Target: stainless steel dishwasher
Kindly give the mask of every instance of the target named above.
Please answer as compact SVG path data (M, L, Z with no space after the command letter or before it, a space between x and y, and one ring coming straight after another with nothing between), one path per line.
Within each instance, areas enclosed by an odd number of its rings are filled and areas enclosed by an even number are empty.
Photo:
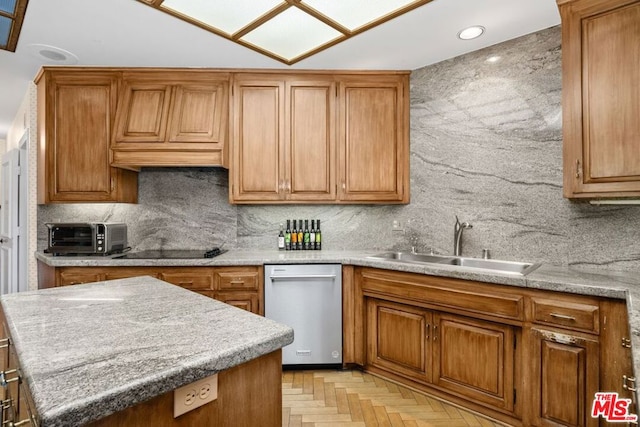
M342 280L340 264L298 264L294 265L264 265L265 281L265 316L294 328L294 342L282 349L282 362L285 367L294 367L302 365L317 367L334 367L342 364Z

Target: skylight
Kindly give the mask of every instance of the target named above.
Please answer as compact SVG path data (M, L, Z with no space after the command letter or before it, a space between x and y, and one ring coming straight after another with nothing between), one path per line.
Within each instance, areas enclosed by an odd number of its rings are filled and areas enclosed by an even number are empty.
M0 49L14 52L16 48L26 9L28 0L0 0Z
M427 3L432 0L137 0L143 3L179 18L277 60L290 65L303 59Z

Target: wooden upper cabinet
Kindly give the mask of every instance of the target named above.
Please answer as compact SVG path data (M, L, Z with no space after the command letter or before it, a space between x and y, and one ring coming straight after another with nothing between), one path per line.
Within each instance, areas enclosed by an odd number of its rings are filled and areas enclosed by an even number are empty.
M83 202L137 202L137 173L111 167L109 148L118 91L118 72L81 69L58 69L45 67L36 80L38 88L38 203Z
M133 168L144 166L226 166L224 150L227 138L229 74L224 72L192 70L188 71L131 71L123 73L122 87L116 115L115 134L112 145L114 165Z
M253 74L237 74L234 81L233 114L233 134L230 199L231 203L326 202L335 200L335 84L331 76L281 76Z
M564 196L570 198L583 198L640 196L640 78L640 49L640 3L636 0L558 0L562 21L563 79L564 192Z
M358 76L340 77L339 88L339 121L338 128L339 176L338 197L341 201L355 202L409 203L409 107L408 74L384 76Z

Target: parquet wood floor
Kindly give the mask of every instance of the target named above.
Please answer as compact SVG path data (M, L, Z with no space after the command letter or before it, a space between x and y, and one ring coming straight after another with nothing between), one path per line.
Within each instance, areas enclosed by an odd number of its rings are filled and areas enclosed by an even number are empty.
M461 427L494 427L503 426L473 413L372 375L356 371L284 371L283 376L283 427L368 427L372 426L399 427L428 427L432 426Z

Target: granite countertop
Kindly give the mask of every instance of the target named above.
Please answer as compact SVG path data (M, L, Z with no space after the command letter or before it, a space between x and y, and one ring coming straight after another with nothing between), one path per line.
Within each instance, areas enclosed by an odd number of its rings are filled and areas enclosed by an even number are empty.
M30 388L43 427L79 425L98 419L205 377L277 350L293 342L293 329L284 325L147 276L1 296L2 306L19 358L24 379Z
M539 289L626 300L632 341L632 352L635 378L640 376L640 274L633 272L610 271L606 270L598 271L543 264L526 276L509 275L439 264L426 265L404 263L366 258L383 251L377 250L359 251L291 251L237 249L229 251L217 257L209 259L181 260L168 259L158 260L111 259L103 257L55 257L41 253L36 253L37 259L52 267L79 266L219 266L310 263L339 263L347 265L364 266L431 275L464 279L526 288Z

